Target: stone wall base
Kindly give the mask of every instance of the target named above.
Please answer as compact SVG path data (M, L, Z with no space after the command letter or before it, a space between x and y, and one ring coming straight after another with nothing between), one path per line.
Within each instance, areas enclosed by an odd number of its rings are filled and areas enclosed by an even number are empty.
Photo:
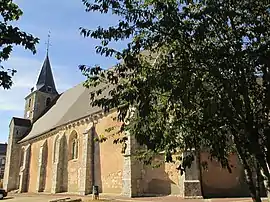
M78 195L84 196L90 194L85 191L80 191L79 190Z
M187 180L185 181L184 182L184 198L203 198L201 188L201 182L198 180Z

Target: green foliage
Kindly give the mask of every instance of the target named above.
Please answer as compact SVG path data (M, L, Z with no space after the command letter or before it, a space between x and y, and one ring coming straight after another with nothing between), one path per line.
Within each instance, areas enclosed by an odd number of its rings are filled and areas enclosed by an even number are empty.
M31 35L26 33L22 31L17 27L9 24L10 22L19 20L20 17L23 13L16 4L11 1L13 0L0 0L0 12L1 16L0 27L0 64L0 87L3 87L5 89L9 89L12 84L12 77L17 71L13 69L4 69L1 63L9 58L12 51L14 45L18 45L23 47L35 53L36 53L35 45L37 44L39 40Z
M129 130L131 134L135 136L139 143L146 146L149 154L156 154L165 150L165 160L171 161L171 155L178 151L186 151L194 148L199 151L205 149L225 167L230 170L228 155L236 151L247 170L258 163L270 188L270 175L269 171L270 159L270 129L269 125L270 95L270 18L268 1L242 0L238 1L222 0L215 1L207 0L190 1L170 0L120 0L116 1L108 0L96 0L91 3L83 0L87 12L111 13L121 17L119 23L106 29L99 27L95 30L81 29L81 34L86 37L92 37L101 41L101 45L96 48L98 54L116 57L120 62L113 68L104 72L101 67L80 67L87 78L86 85L90 86L105 83L110 92L110 97L99 99L93 95L93 105L101 106L107 111L113 108L117 108L119 112L119 120L124 122L128 120L129 124L123 124L122 130ZM117 41L132 38L125 50L116 50L109 47L111 41ZM182 165L183 169L189 165L193 158L189 157L184 159ZM129 109L135 109L132 114ZM259 79L258 72L262 75Z

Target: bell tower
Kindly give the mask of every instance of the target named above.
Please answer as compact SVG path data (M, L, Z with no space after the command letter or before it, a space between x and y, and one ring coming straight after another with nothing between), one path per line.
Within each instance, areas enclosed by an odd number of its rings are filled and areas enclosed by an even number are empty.
M25 106L24 119L28 119L32 122L36 121L45 110L50 106L52 101L58 96L58 93L55 86L52 70L50 63L48 52L49 43L49 39L50 35L48 35L47 52L46 56L39 75L37 81L35 88L31 88L31 92L25 99Z

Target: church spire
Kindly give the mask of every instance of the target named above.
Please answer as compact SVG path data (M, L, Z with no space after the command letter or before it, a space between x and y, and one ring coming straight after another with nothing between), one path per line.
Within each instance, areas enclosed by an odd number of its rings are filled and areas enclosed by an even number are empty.
M36 90L43 92L50 93L56 93L57 95L57 91L55 85L53 76L48 54L50 43L50 34L48 34L47 51L46 57L45 59L39 75L36 85Z

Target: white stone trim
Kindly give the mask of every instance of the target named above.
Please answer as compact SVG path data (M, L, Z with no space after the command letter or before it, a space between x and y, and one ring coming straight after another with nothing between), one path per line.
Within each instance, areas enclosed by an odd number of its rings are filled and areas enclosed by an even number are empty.
M24 153L23 162L23 166L22 166L19 174L20 178L19 185L19 192L21 193L27 191L28 182L29 172L30 160L31 148L31 144L27 144L29 145L23 146Z

